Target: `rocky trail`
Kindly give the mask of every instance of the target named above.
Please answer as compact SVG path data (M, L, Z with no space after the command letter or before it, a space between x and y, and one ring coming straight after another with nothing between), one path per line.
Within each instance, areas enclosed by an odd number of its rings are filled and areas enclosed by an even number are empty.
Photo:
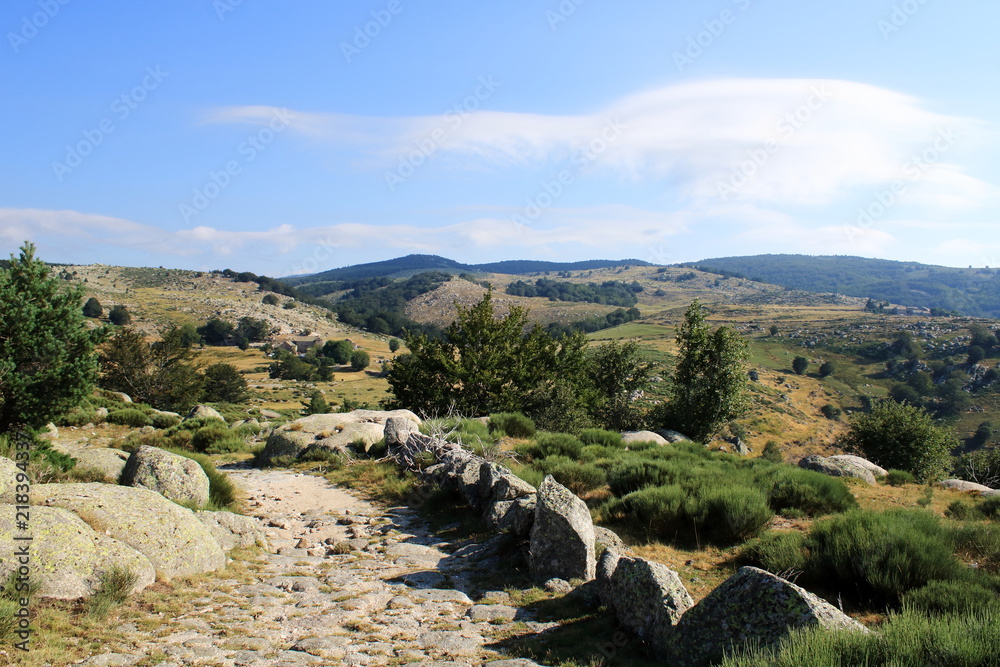
M518 634L548 629L552 624L537 623L513 606L507 592L478 589L475 575L498 566L497 545L440 541L412 508L381 508L329 484L324 478L282 470L261 470L243 467L226 471L247 496L251 512L267 535L270 546L251 569L252 577L228 578L225 572L197 580L198 596L189 611L163 621L152 633L127 624L119 628L120 642L80 664L91 666L133 665L145 659L166 657L159 667L178 665L212 665L239 667L330 665L490 665L503 667L535 665L530 661L505 657L489 649L489 643L509 634L516 622Z

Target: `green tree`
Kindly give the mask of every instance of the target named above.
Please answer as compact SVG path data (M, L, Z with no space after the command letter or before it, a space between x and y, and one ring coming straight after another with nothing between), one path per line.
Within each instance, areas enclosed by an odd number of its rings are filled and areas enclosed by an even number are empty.
M191 407L200 399L203 389L203 377L192 363L194 352L183 344L183 336L179 327L173 326L161 332L161 340L149 344L143 334L129 327L122 327L101 349L100 363L102 374L99 384L102 388L126 393L136 401L147 403L159 409L185 410Z
M884 400L874 403L871 412L856 415L852 420L849 431L841 443L845 450L857 452L884 468L906 470L925 483L943 478L950 468L951 462L950 452L958 444L956 438L935 425L930 415L924 410L912 405Z
M357 350L352 353L350 360L351 369L354 371L361 371L368 367L370 363L370 357L367 352L361 350Z
M528 323L527 312L523 307L512 306L506 315L498 317L492 302L492 292L488 291L481 301L471 307L458 306L457 318L445 331L442 339L406 333L405 341L410 352L395 358L390 366L388 380L395 398L391 405L429 413L440 413L453 408L465 415L483 415L502 412L522 412L534 418L550 404L553 396L574 401L572 409L588 403L585 395L587 362L584 352L587 338L578 333L556 340L537 325L525 334Z
M668 426L684 433L695 440L706 441L716 434L723 425L745 413L749 407L747 388L748 378L746 365L749 355L746 342L737 332L728 327L720 327L712 332L705 320L705 313L699 301L695 300L686 312L684 321L678 329L677 340L679 351L677 366L673 376L669 402L665 403L661 418Z
M317 367L310 364L287 351L280 350L276 353L275 362L269 365L269 377L273 379L299 380L306 381L314 379L315 375L317 371Z
M777 325L771 325L769 329L769 332L771 336L775 336L779 334L779 329Z
M244 401L249 395L248 386L246 380L232 364L218 363L207 367L204 372L204 389L202 400L209 402L223 402L238 403Z
M389 346L390 352L395 353L400 347L400 340L397 338L392 338L389 342Z
M648 388L652 367L648 364L642 362L638 354L638 346L633 342L620 343L613 341L597 348L589 357L589 374L597 394L597 400L591 411L595 420L607 429L621 431L640 429L645 419L644 413L636 407L634 399L637 393L644 391Z
M82 311L83 315L88 318L101 318L103 315L103 308L98 300L94 297L90 297L85 304Z
M824 378L828 377L834 374L836 368L832 361L826 361L820 365L819 370L819 375Z
M93 349L103 336L103 330L88 329L80 305L82 290L75 288L66 289L65 284L52 276L48 266L34 256L35 246L27 242L21 247L19 258L11 257L9 268L0 268L0 433L18 425L38 428L77 405L91 392L97 376L97 359Z
M247 316L240 319L232 335L238 340L245 340L251 342L261 342L267 339L272 334L272 327L264 320L254 318Z
M119 304L112 307L108 315L109 321L116 326L125 326L131 323L131 316L127 309L127 307L121 304Z
M206 344L216 346L224 345L228 342L229 338L234 332L235 328L233 324L217 318L212 318L204 325L197 328L197 332L204 340Z
M797 356L793 359L792 366L793 371L797 374L801 375L805 373L809 366L809 362L808 358L801 356Z
M318 414L325 414L329 412L330 406L319 391L314 391L311 396L310 403L306 406L305 411L307 415Z
M278 305L279 301L278 297L274 293L270 293L263 296L262 303L266 305Z
M185 347L189 348L197 344L202 344L202 339L201 335L197 333L197 328L192 324L188 323L181 326L178 331L179 343Z
M967 365L974 365L986 358L986 351L982 347L973 345L968 348L968 355L966 361Z
M338 364L348 364L354 349L353 343L349 340L345 339L338 341L327 340L321 349L320 355L331 359Z

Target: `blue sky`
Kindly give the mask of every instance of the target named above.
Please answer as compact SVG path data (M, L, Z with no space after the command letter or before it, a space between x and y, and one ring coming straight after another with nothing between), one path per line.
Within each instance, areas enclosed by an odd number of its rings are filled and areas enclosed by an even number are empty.
M792 0L717 0L696 3L661 0L354 1L174 0L163 2L8 0L0 6L0 254L6 256L30 238L47 261L248 270L277 277L417 253L439 254L459 260L636 258L660 264L759 253L847 254L960 266L1000 266L998 125L1000 114L1000 3L984 0L846 0L833 4Z

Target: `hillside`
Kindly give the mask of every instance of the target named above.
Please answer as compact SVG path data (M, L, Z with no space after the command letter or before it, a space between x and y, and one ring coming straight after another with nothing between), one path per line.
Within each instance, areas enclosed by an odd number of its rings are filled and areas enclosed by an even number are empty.
M712 258L685 265L782 286L792 289L816 292L831 292L889 302L902 305L954 311L970 316L1000 318L1000 270L994 268L966 269L927 265L916 263L842 256L761 255L757 256Z
M403 257L384 261L337 268L311 275L286 277L280 280L292 286L331 281L347 281L384 276L397 278L406 277L422 271L438 271L480 273L500 273L514 275L522 275L533 273L572 271L625 266L651 266L648 262L633 259L621 260L591 260L567 263L527 260L513 260L484 264L465 264L439 256L414 254Z

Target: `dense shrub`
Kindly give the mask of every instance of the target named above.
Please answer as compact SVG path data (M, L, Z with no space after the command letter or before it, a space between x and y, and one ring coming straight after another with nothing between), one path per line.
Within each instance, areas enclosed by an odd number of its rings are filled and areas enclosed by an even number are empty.
M763 492L756 488L737 486L724 486L707 495L704 500L704 518L702 522L713 537L723 543L744 541L760 532L774 516Z
M615 495L621 497L644 488L654 486L662 486L670 481L670 464L666 461L636 457L630 457L616 461L608 472L608 482L611 492Z
M931 581L926 585L905 594L902 599L903 608L911 611L936 615L977 612L981 613L991 609L995 614L1000 608L996 592L977 583L965 581Z
M892 601L909 591L921 587L934 580L959 579L962 575L963 569L953 552L953 540L938 518L928 512L920 510L898 510L882 513L856 510L817 522L811 532L809 543L812 558L811 575L845 591L857 591L863 595L872 595Z
M977 507L978 512L987 518L994 519L1000 518L1000 496L992 496L982 501Z
M182 420L178 417L171 415L156 413L152 413L149 417L152 426L158 429L168 429L179 424Z
M574 436L563 433L543 433L537 437L529 451L532 457L538 459L559 455L575 459L580 457L584 444Z
M907 471L894 469L893 470L889 470L885 478L885 482L889 485L895 487L916 483L914 475Z
M814 516L847 510L857 506L856 500L848 488L841 480L816 472L788 466L773 466L760 472L759 478L762 484L770 483L769 504L777 513L788 508L794 508Z
M622 443L622 437L620 433L601 429L586 429L580 432L579 438L585 445L599 445L607 447L620 447Z
M978 514L976 508L961 500L955 500L949 504L945 511L945 515L956 520L963 521L972 518Z
M562 456L556 455L537 461L535 467L544 475L552 475L555 480L576 494L583 494L606 485L606 474L604 470L590 463L581 463Z
M770 531L760 537L746 543L740 550L738 559L741 563L755 566L776 574L785 574L804 571L806 567L805 535L796 531Z
M497 413L489 415L489 427L492 433L498 431L512 438L521 438L526 439L534 437L536 433L536 427L534 421L520 413Z
M89 424L96 423L97 419L96 414L93 410L89 410L82 407L72 409L54 422L58 426L71 426L80 427Z
M644 530L648 536L672 541L682 530L686 536L694 525L686 521L685 504L692 500L679 486L658 486L644 488L631 493L619 499L613 499L605 503L601 509L606 518L626 523L637 529Z
M116 410L109 412L107 419L109 423L137 428L150 425L150 420L148 416L140 410L132 408L126 408L124 409Z
M246 443L242 438L217 420L214 419L215 423L201 428L193 433L190 444L195 451L213 454L240 451L246 448Z

